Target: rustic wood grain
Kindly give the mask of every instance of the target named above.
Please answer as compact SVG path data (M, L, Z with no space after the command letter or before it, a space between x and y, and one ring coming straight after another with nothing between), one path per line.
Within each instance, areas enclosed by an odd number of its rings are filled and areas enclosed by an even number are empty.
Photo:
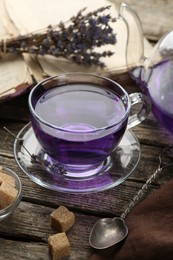
M29 118L28 101L27 103L28 93L19 97L1 104L0 105L0 164L8 167L15 171L21 179L23 187L23 196L22 201L19 206L11 216L0 224L0 260L43 260L51 260L48 252L47 239L49 235L57 232L50 227L50 213L60 205L66 206L73 211L76 217L75 225L69 230L67 234L71 244L71 248L69 260L87 260L92 253L92 250L88 242L89 233L95 221L101 217L107 216L112 217L116 215L120 215L148 177L157 169L159 155L163 148L173 142L171 134L159 124L151 113L145 121L133 129L140 142L141 148L141 157L139 165L131 176L124 182L120 185L112 189L106 191L90 194L70 194L51 191L39 186L31 181L20 169L14 159L13 151L14 137L4 130L4 125L16 135L23 126L28 122ZM143 199L173 177L173 172L170 166L162 171L158 179L153 182L145 193ZM114 79L120 83L130 93L140 90L130 78L128 74L117 75Z

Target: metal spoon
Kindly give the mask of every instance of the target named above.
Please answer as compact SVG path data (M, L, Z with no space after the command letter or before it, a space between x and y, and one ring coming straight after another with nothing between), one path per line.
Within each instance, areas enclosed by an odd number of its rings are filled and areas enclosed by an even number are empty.
M161 154L159 156L159 164L156 171L149 177L145 183L133 198L125 210L121 215L120 217L108 218L104 218L97 221L93 227L90 234L89 238L89 242L92 247L96 249L105 249L114 245L118 243L124 239L128 234L128 229L126 225L125 224L124 220L127 215L137 203L144 193L144 192L148 187L151 182L156 178L161 171L162 171L163 167L161 167L162 161L161 155L166 151L164 149Z

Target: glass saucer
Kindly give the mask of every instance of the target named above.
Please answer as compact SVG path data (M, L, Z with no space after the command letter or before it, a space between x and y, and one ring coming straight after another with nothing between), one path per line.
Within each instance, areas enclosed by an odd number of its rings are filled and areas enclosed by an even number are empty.
M65 175L53 174L48 171L45 166L32 160L32 155L36 156L41 153L41 148L36 138L30 122L25 127L21 129L17 136L14 143L14 153L15 159L19 166L26 175L33 181L43 187L53 190L61 192L76 193L89 193L101 191L109 189L114 187L118 185L124 181L136 168L139 162L140 156L140 145L135 135L131 130L127 130L124 135L118 147L117 148L108 159L109 163L109 167L106 167L104 171L99 173L98 175L94 175L89 178L73 179L66 178Z

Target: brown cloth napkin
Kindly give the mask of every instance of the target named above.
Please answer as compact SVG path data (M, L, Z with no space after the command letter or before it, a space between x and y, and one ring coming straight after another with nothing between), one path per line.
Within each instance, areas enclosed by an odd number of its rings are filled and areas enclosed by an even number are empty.
M136 206L127 217L125 220L127 226L129 230L129 233L126 240L115 246L110 249L98 251L94 251L93 255L89 257L89 260L120 260L120 259L124 260L128 259L129 260L144 260L156 259L173 260L173 178L159 189L154 192Z

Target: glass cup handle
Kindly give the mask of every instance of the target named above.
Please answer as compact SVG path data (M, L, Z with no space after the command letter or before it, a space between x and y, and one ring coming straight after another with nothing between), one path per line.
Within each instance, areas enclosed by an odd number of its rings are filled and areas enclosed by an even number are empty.
M145 120L147 116L150 112L151 108L151 104L149 100L146 96L141 93L133 93L129 95L131 103L131 107L132 106L136 104L141 103L142 106L141 107L139 111L139 112L136 113L129 116L128 122L127 129L131 128L139 124L144 120Z

